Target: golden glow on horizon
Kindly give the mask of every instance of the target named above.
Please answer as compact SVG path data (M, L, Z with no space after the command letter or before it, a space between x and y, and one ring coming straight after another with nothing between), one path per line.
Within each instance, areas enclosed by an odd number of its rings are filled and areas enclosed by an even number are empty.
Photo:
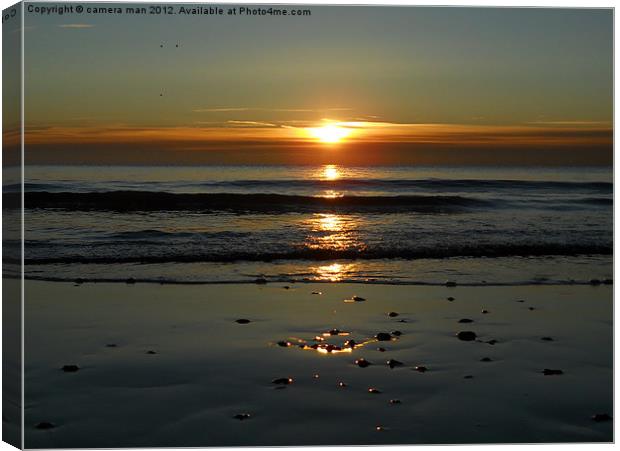
M351 132L348 128L341 127L336 124L329 124L321 127L311 128L308 129L311 135L322 143L333 144L341 142L345 138L349 136Z

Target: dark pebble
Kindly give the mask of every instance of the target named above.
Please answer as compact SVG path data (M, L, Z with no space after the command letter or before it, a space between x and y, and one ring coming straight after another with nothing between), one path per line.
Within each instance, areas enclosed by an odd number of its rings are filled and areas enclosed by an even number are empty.
M381 347L380 347L376 349L380 352L385 352L386 350L385 348Z
M533 307L528 307L528 310L532 311L536 309Z
M350 348L354 348L356 344L355 340L351 339L352 340L347 340L344 344L344 346Z
M338 383L338 387L342 388L346 388L347 386L347 384L346 383L341 381L341 382Z
M456 287L457 285L458 284L454 281L446 281L445 286L448 287Z
M402 334L402 332L398 330L396 330L391 332L391 335L396 336L401 336Z
M62 367L62 371L67 372L75 372L79 371L80 367L77 365L65 365Z
M236 323L241 324L249 324L251 321L248 319L243 318L235 320Z
M417 371L423 373L427 371L428 370L427 367L423 366L416 366L415 369Z
M361 302L366 301L366 299L362 297L358 296L354 296L353 295L352 300L356 302Z
M399 316L399 313L395 312L389 312L388 315L390 317L395 317Z
M267 282L268 281L264 278L258 278L253 281L257 284L266 284Z
M387 361L386 364L392 369L397 366L402 366L403 364L403 363L394 359L391 359Z
M551 337L545 336L546 337L542 337L541 340L546 341L553 341L555 340Z
M463 379L473 379L473 375L467 375L463 377L465 378Z
M458 323L473 323L473 320L472 320L468 318L463 318L458 321Z
M372 364L371 363L363 358L361 358L356 360L355 359L355 364L360 367L363 368L365 368Z
M484 314L488 314L489 312L488 310L484 309L480 311L482 312L480 313Z
M328 333L330 334L328 335L334 336L339 334L342 332L338 329L332 329L327 332Z
M153 350L150 350L146 352L146 354L153 355L157 354L157 352Z
M277 378L273 380L272 381L273 384L280 385L288 385L293 383L293 379L289 377L290 378Z
M106 344L106 347L111 348L116 348L117 346L117 344L109 343L111 344Z
M278 346L283 347L290 347L292 344L290 342L286 341L279 341L277 342Z
M378 333L375 337L378 341L390 341L391 339L391 335L388 333L380 332L382 333Z
M45 430L52 429L56 427L54 423L48 422L41 422L37 424L36 423L35 428L38 429Z
M498 343L498 341L494 339L492 339L485 342L488 344L493 345L494 345Z
M550 375L562 375L563 373L563 371L562 370L550 369L545 369L544 368L543 373L545 376Z
M479 360L482 362L491 362L492 360L492 359L488 357L485 357Z
M322 293L323 292L314 291L310 294L315 295L321 295Z
M251 418L251 415L248 413L242 413L238 414L235 414L233 418L241 421L244 420Z
M522 300L516 300L516 302L520 303L524 303L526 301Z
M372 387L368 389L368 392L374 394L380 394L381 392L381 391L375 388L372 388Z
M470 331L460 331L462 332L458 332L457 337L459 340L466 341L472 341L476 339L476 335L474 332Z
M381 432L385 430L383 426L377 425L379 426L376 426L375 430L376 428L376 432L377 431Z
M389 403L393 405L397 404L401 404L401 400L397 399L391 399L390 398Z
M455 298L453 297L448 297L447 300L451 302L455 300Z
M598 422L605 422L613 420L611 419L613 418L609 415L605 413L601 413L603 414L596 414L591 417L593 421Z
M398 322L402 323L406 323L409 322L405 319L401 319L399 320L398 321Z

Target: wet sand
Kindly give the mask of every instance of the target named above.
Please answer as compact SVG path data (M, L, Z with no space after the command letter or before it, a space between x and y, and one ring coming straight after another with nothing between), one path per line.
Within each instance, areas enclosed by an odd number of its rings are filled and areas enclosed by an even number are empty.
M593 421L593 414L612 414L612 286L425 287L349 284L308 284L226 285L84 284L26 281L25 443L27 448L72 447L267 445L612 441L612 421ZM363 345L340 352L327 352L327 344L342 347L347 339ZM478 339L464 342L455 337L459 331L474 331ZM378 332L391 334L390 341L373 341ZM364 368L353 363L362 358L372 364ZM543 375L544 369L561 370L563 374ZM366 301L343 302L355 296L364 297ZM387 360L402 362L389 368Z

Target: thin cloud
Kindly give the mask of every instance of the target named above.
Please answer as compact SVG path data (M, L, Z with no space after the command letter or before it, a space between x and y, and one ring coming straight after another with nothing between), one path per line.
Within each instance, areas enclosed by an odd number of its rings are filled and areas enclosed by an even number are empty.
M192 111L196 113L210 113L233 112L251 111L270 112L279 112L302 113L324 112L329 111L351 111L351 108L335 108L315 109L293 108L272 108L250 107L215 107L213 108L197 108Z
M62 24L57 26L61 28L76 29L87 29L92 28L95 26L91 24Z

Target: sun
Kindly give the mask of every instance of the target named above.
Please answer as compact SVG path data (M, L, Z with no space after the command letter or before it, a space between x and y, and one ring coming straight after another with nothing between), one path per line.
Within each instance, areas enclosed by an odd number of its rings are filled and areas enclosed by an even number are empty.
M314 128L309 129L311 135L316 138L321 142L326 143L338 143L351 134L349 129L332 124L331 124L320 127Z

